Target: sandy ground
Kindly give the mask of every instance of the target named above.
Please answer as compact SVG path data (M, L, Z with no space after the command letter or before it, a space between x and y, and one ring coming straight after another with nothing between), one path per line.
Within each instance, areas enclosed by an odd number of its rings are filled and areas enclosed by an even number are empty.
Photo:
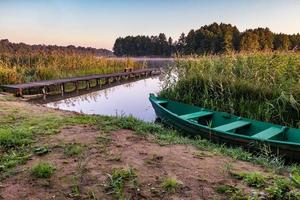
M108 175L113 169L120 168L133 168L136 172L139 185L139 192L134 192L127 190L128 195L133 195L133 199L211 199L216 196L220 196L215 191L215 187L224 184L238 185L237 180L230 177L227 173L224 167L227 163L232 163L235 171L255 171L260 169L248 163L230 160L232 159L211 155L209 152L201 151L201 157L194 155L199 155L199 151L190 146L176 145L161 146L153 142L151 138L139 136L128 130L120 130L104 136L96 130L90 127L79 126L75 126L64 129L60 133L49 138L40 138L39 145L47 145L52 146L52 151L46 155L42 156L34 156L27 164L18 167L17 174L5 180L1 183L0 194L0 199L10 199L14 200L25 199L35 200L40 199L88 199L88 194L92 192L99 199L113 199L112 195L106 194L105 183ZM48 180L37 180L30 175L30 168L41 160L49 162L55 165L56 170L53 176ZM160 186L165 177L172 177L182 182L183 186L180 190L173 194L166 193ZM67 157L61 147L68 143L85 145L85 150L80 157ZM76 197L72 196L72 187L75 183L80 189L80 197ZM109 138L109 143L105 145L99 142L99 138ZM250 190L244 185L245 190ZM73 177L78 177L75 181Z
M114 169L134 169L137 176L137 185L134 189L128 185L125 185L125 196L131 196L131 199L204 199L226 199L226 195L218 194L215 190L217 186L226 184L237 185L248 193L252 190L244 184L230 176L226 170L227 165L235 171L262 171L264 170L250 163L233 160L227 157L218 156L206 151L201 151L189 145L172 145L162 146L156 143L152 136L144 136L136 134L130 130L121 130L109 133L102 133L94 127L78 125L64 128L58 134L36 138L36 146L48 146L52 151L42 156L34 155L26 164L17 166L14 174L3 180L0 184L0 199L17 200L76 199L115 199L114 195L107 191L107 179ZM24 109L35 114L42 114L47 111L63 115L69 115L73 113L63 112L22 102L6 102L0 101L0 112L4 114L6 108ZM51 162L56 169L53 175L48 179L36 179L31 174L31 168L40 161ZM161 186L166 177L175 178L183 184L175 193L168 193ZM66 156L64 147L69 144L77 144L83 146L83 152L76 156ZM75 195L73 190L76 185L78 191Z

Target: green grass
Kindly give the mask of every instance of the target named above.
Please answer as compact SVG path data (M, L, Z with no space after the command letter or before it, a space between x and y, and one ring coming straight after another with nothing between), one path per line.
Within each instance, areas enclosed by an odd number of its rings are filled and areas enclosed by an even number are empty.
M109 174L108 175L106 187L106 189L111 192L110 193L116 195L114 196L121 200L121 199L126 199L124 191L126 186L132 187L133 189L137 189L137 176L135 171L131 168L126 169L120 168L122 169L115 169Z
M66 154L69 157L77 156L81 154L82 154L83 150L84 152L84 147L82 145L78 144L67 144L64 149L65 156Z
M55 167L51 164L43 162L40 162L31 169L31 174L36 178L47 178L51 177L51 176L54 172L55 171Z
M259 172L244 172L236 173L232 171L230 171L229 174L233 177L240 180L243 180L248 186L256 188L261 188L267 184L267 179L269 178L265 176Z
M8 170L20 164L24 164L29 159L31 154L25 149L21 149L17 150L11 150L2 154L0 158L0 174L5 175L5 172L8 172ZM5 177L0 176L0 180Z
M13 95L1 95L0 93L0 100L3 101L11 101L16 100L16 97ZM1 93L1 89L0 91Z
M296 127L300 126L299 122L300 118L299 112L300 108L300 88L298 83L300 68L300 53L257 53L255 54L246 54L211 56L204 56L194 59L178 60L177 66L172 71L178 72L178 81L174 82L172 76L165 84L160 96L214 110L228 112L239 116Z
M239 174L246 184L251 187L260 188L264 186L265 186L267 177L266 177L262 174L259 172L251 172L247 173L243 173Z
M32 143L32 132L27 129L21 128L8 127L6 128L1 128L0 131L0 145L1 149L11 149L26 146Z
M275 180L273 184L266 188L267 193L269 198L272 199L278 200L285 199L300 199L300 194L298 191L294 190L295 188L293 184L290 180L281 178L279 178Z
M161 185L161 186L164 190L165 191L169 193L174 193L179 189L182 187L183 183L175 178L170 177L166 177L163 181Z
M216 191L221 194L232 194L238 191L239 189L231 185L230 185L224 184L226 185L220 185L216 187Z
M234 200L247 200L251 197L249 197L239 188L238 187L226 184L224 185L220 185L215 188L216 191L220 194L224 194L229 198L227 199Z
M12 110L8 110L1 120L5 122L0 124L0 150L4 156L0 158L0 171L7 171L12 168L17 164L21 164L22 163L29 158L34 150L32 146L35 142L36 136L54 134L58 132L60 128L64 126L64 122L63 117L58 115L45 113L44 115L40 116L30 115L30 113L23 113L26 111Z
M273 174L268 176L266 176L259 172L240 172L236 173L231 171L231 175L235 178L239 180L241 180L249 186L260 190L265 192L268 198L269 199L273 199L277 200L282 199L300 199L300 194L298 189L297 191L297 184L290 179L292 178L286 178L283 176L278 176Z

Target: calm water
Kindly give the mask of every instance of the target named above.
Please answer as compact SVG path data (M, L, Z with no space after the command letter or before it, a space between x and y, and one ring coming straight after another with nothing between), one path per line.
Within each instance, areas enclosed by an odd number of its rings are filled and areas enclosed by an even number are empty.
M119 115L131 115L137 118L141 119L145 121L155 121L155 114L153 109L148 99L150 93L158 93L161 87L164 77L163 79L164 74L159 77L154 77L136 81L137 82L128 83L110 88L71 98L64 100L59 101L46 104L46 106L59 109L79 112L87 114L97 114L114 116Z

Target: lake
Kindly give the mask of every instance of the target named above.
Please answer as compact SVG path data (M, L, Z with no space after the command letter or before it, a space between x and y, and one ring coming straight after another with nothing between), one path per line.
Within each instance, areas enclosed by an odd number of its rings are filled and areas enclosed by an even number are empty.
M126 115L127 116L131 115L139 119L146 121L151 122L155 121L156 117L153 109L148 99L150 93L158 93L162 86L164 79L165 75L163 72L161 75L121 85L115 86L110 88L97 91L82 95L81 96L73 97L63 100L53 102L46 104L46 106L59 109L78 112L88 114L94 114L114 116Z

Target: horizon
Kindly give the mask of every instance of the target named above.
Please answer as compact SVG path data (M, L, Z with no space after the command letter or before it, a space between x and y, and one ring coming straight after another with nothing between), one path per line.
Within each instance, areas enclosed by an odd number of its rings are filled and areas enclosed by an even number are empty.
M130 0L124 1L116 0L108 2L92 0L88 2L80 0L75 1L65 0L60 1L56 0L44 2L34 0L24 1L16 0L12 1L4 0L0 3L0 11L6 17L0 18L1 33L0 38L8 40L15 43L39 44L65 46L69 45L107 49L112 50L115 39L119 37L124 37L128 35L157 35L160 33L165 33L167 37L171 37L176 41L182 32L186 34L192 29L197 29L204 25L208 25L215 22L231 24L237 27L241 32L246 30L260 27L264 28L267 27L273 32L277 33L296 34L300 32L300 21L293 20L300 17L300 13L296 11L300 9L300 2L293 0L284 1L276 0L270 5L270 1L261 2L257 0L249 2L245 0L241 2L231 0L226 2L218 1L210 2L206 2L191 0L185 2L168 0L162 1L141 2L136 0Z

